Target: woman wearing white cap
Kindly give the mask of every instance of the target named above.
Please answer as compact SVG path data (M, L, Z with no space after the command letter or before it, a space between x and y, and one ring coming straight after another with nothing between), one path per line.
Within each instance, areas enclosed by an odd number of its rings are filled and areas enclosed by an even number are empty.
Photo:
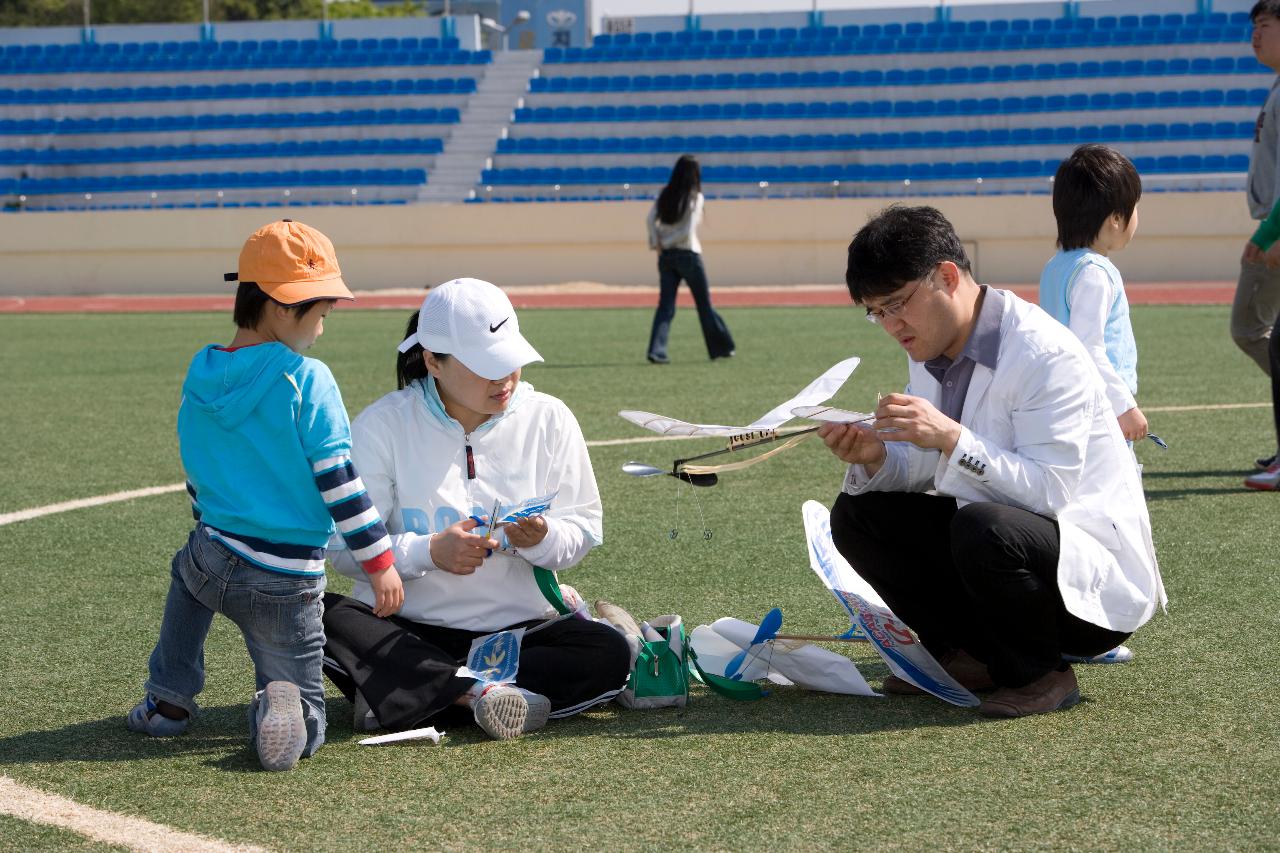
M558 571L575 565L602 540L602 508L586 445L574 416L562 402L520 381L522 366L543 359L523 337L513 307L499 287L474 279L458 279L433 288L409 324L397 361L398 390L373 403L352 422L352 456L391 535L406 597L399 616L387 620L372 614L372 592L347 551L333 552L335 567L356 579L352 597L325 596L325 672L356 705L356 729L410 729L467 710L490 736L509 739L542 726L549 717L566 717L607 701L623 687L629 671L629 650L621 635L608 626L569 617L547 622L553 611L535 576L535 568ZM458 673L476 639L500 631L524 628L514 686L493 686ZM549 511L490 530L494 508L554 493Z

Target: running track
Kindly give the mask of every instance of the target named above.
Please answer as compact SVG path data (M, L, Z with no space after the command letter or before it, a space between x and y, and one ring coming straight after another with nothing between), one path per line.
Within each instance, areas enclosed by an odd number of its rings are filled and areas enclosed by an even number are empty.
M126 313L141 312L230 311L233 303L232 295L176 295L172 296L58 296L0 297L0 314L33 313ZM638 287L567 289L551 286L510 288L508 292L516 308L624 308L651 307L657 303L657 289ZM775 288L763 287L715 288L713 292L716 306L821 306L850 304L847 292L843 286L793 286ZM1125 289L1131 304L1148 305L1158 304L1213 305L1230 304L1235 290L1235 281L1152 283L1127 284ZM411 293L392 295L374 293L358 294L354 307L366 309L417 309L423 295ZM1036 285L1005 286L1025 299L1036 300ZM679 300L681 306L692 307L692 300L687 291L682 289Z

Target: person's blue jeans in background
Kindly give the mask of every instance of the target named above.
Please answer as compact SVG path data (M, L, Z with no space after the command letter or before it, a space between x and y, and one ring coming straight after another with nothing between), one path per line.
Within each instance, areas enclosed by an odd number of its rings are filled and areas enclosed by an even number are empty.
M733 354L735 346L732 336L722 318L712 307L707 278L700 254L686 249L666 249L660 253L658 265L660 280L659 303L654 317L647 356L650 360L667 361L667 346L670 327L676 312L677 289L682 279L687 283L694 299L704 339L710 359L725 357Z
M325 587L325 576L293 576L258 568L210 537L203 524L193 530L186 545L174 556L171 566L171 581L158 641L149 661L150 676L144 688L156 697L185 709L194 717L199 709L194 699L205 684L204 644L215 613L222 613L240 628L256 671L256 690L262 691L270 681L290 681L300 689L308 739L303 755L308 757L323 743L326 723L322 661L324 641L322 599ZM257 735L250 717L250 740Z

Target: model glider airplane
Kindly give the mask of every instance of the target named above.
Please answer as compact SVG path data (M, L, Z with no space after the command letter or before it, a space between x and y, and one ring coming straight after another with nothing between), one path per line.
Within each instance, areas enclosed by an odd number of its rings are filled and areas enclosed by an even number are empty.
M669 475L698 486L710 486L718 483L717 472L739 470L755 464L797 444L819 427L813 427L789 433L780 433L778 428L797 415L796 410L825 410L820 404L831 398L844 384L860 362L859 357L851 357L835 364L794 396L770 410L750 424L743 426L692 423L646 411L624 410L618 414L633 424L664 436L681 437L719 437L729 440L726 448L701 455L675 460L669 471L644 463L633 461L623 464L623 472L640 477ZM757 456L733 462L716 464L696 464L708 458L760 446L780 441L779 446ZM848 413L855 420L870 422L871 415Z

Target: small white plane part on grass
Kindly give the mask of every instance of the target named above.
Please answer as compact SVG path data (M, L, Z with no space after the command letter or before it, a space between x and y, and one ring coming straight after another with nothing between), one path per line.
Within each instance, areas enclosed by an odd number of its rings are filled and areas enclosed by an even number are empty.
M811 690L859 696L878 696L849 658L805 641L779 638L767 640L763 649L753 642L760 628L755 624L725 616L708 626L697 626L690 637L703 669L714 674L746 681L768 680L780 685L792 685ZM746 661L730 676L736 658L741 657L744 650L750 653Z
M427 727L383 735L373 736L357 741L361 745L380 745L419 740L429 740L438 745L445 732L439 732L433 727Z

